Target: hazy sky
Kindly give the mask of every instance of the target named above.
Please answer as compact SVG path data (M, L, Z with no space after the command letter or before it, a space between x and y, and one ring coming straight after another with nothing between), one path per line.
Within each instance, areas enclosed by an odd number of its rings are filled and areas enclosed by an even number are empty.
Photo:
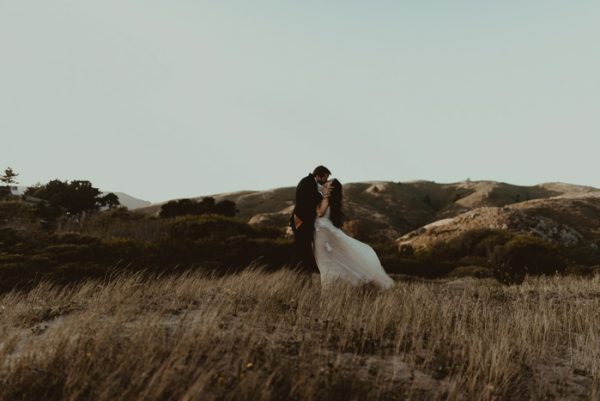
M87 179L102 189L121 191L152 201L245 189L262 189L293 185L318 164L326 164L341 181L429 179L443 183L471 179L491 179L520 184L563 181L600 187L600 8L599 0L409 1L330 1L70 0L0 0L0 169L10 166L18 172L23 186L54 179Z

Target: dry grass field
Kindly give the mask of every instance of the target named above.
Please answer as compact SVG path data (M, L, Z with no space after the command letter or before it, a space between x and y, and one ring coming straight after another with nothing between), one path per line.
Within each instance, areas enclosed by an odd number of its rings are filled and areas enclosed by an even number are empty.
M565 277L528 279L523 285L506 287L487 280L464 279L452 281L398 281L396 288L385 293L342 287L322 293L316 277L285 270L270 273L252 269L234 275L215 277L198 272L172 277L120 276L61 287L43 283L28 292L11 292L0 296L0 401L37 400L145 400L568 400L600 400L600 277L590 278Z

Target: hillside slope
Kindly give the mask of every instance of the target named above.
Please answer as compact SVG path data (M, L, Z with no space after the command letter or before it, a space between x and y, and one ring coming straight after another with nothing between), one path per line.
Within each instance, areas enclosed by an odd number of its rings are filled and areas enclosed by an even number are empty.
M455 217L436 221L402 236L397 241L399 248L410 246L414 249L422 249L434 246L439 243L452 241L468 231L485 229L506 230L511 232L532 235L566 247L581 245L597 250L600 245L600 194L592 193L576 197L570 194L544 199L538 199L500 207L483 207L474 209Z
M399 182L373 181L344 184L345 211L346 217L353 235L374 240L381 240L397 238L418 228L439 220L455 217L472 210L484 207L500 207L540 199L546 199L555 197L576 198L599 194L600 190L595 188L561 183L549 183L533 186L520 186L491 181L467 181L455 183L443 184L427 181ZM263 191L246 191L212 195L218 201L227 199L235 202L240 210L239 217L253 224L271 224L284 227L294 206L295 187L286 187ZM156 204L137 210L147 214L157 214L162 204Z

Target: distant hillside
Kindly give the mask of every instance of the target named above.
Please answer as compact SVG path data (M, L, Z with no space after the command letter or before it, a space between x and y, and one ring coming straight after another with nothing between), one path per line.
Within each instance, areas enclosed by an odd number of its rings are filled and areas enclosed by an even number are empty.
M600 194L593 193L576 197L571 194L551 198L531 200L501 207L483 207L474 209L455 217L436 221L404 235L397 240L400 249L409 246L415 250L434 247L438 244L449 242L459 237L468 231L486 229L509 231L515 233L532 235L565 247L578 246L582 245L587 248L597 251L600 247Z
M128 194L121 192L112 192L117 195L121 204L131 210L149 206L153 204L148 201L142 200L134 197ZM15 191L13 188L13 193L16 195L22 195L28 187L24 186L17 186ZM113 191L104 191L101 195L105 195Z
M112 192L117 195L121 204L131 210L137 209L150 206L152 203L149 201L139 199L132 196L128 194L121 192ZM112 191L106 191L101 194L105 195Z
M554 197L575 198L593 195L600 195L600 190L595 188L559 183L549 183L533 186L520 186L491 181L468 181L446 184L442 184L429 181L399 182L374 181L344 184L345 210L346 217L352 226L351 231L355 236L375 240L394 239L435 221L454 217L469 211L483 207L500 207L537 199L545 199ZM211 195L218 201L226 199L236 202L240 211L239 217L253 224L270 224L285 226L294 205L295 187L286 187L263 191L246 191ZM163 203L137 209L141 212L149 214L158 214Z

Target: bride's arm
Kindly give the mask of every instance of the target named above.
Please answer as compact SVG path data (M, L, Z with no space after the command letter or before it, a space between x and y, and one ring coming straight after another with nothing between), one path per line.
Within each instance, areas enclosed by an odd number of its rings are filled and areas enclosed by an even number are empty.
M317 207L317 213L318 217L322 217L325 213L329 205L329 196L326 195L321 201L319 205Z

